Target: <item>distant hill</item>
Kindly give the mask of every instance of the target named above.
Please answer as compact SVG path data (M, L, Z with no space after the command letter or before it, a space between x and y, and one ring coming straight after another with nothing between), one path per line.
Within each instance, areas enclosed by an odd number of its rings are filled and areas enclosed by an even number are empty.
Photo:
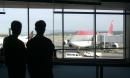
M1 37L9 36L7 34L0 34L0 38Z
M64 35L72 35L76 33L72 31L66 31L68 32L64 32ZM123 31L113 31L113 33L114 35L123 34ZM62 33L63 32L55 32L54 35L61 35ZM105 31L99 31L103 33L108 33ZM46 35L53 35L53 33L49 33Z

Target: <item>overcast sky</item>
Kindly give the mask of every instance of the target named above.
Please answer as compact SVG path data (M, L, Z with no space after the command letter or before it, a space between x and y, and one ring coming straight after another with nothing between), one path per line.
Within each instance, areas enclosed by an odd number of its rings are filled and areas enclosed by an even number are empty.
M92 31L94 26L94 15L90 14L65 14L64 17L64 21L65 31L74 31L81 30ZM27 9L25 8L20 9L12 8L6 8L4 9L6 13L7 14L0 14L0 33L8 33L8 28L10 28L10 25L13 20L19 20L22 24L23 28L22 29L22 33L26 33L27 31L27 24L28 26L27 21L28 23L27 18ZM29 17L30 21L29 19L30 25L30 31L33 30L34 32L34 25L37 20L45 20L47 24L46 33L48 32L52 32L53 26L53 10L51 9L30 9L30 19ZM96 22L97 30L98 31L107 31L110 24L112 20L114 20L113 25L113 29L114 31L121 30L122 32L123 28L123 16L121 15L97 15L96 19L97 23ZM61 31L62 29L62 15L60 14L55 14L54 17L54 21L55 31ZM0 10L1 11L3 11L1 7Z

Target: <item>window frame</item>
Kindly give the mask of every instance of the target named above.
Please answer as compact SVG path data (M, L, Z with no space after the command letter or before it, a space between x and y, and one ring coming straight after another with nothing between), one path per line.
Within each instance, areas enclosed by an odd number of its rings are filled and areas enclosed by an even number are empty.
M94 14L94 20L95 24L94 27L94 31L96 31L96 15L100 14L101 15L106 15L104 14L112 15L110 14L115 15L123 15L123 35L124 33L123 40L123 48L120 49L123 49L123 58L121 59L97 59L96 56L96 47L93 49L95 49L94 54L94 59L88 59L90 58L84 59L78 59L74 58L76 59L66 58L62 57L64 58L56 58L54 59L54 63L63 64L67 65L65 64L74 65L95 65L93 66L97 65L101 65L100 64L108 66L115 66L113 65L118 66L129 66L128 62L126 60L126 15L130 15L130 13L126 13L125 9L124 11L123 9L123 13L118 12L114 13L116 12L97 12L95 11L99 9L94 9L94 12L64 12L64 10L60 11L54 11L54 15L55 13L58 14L62 14L62 20L63 18L62 22L64 22L63 16L65 15L63 14ZM63 27L62 29L64 32L63 28L64 30L64 23L61 24L63 24L62 27ZM63 48L61 49L64 49L64 44L63 46L62 44ZM64 37L64 33L62 34L63 36ZM96 36L95 38L96 41ZM95 36L97 35L93 35ZM64 38L62 39L64 40ZM112 47L111 49L113 49ZM64 51L63 52L64 54Z
M70 65L95 65L99 64L110 65L117 65L121 66L124 65L128 65L128 62L126 61L126 48L125 46L124 49L124 56L125 58L121 59L98 59L97 60L95 55L94 57L96 58L93 59L69 59L71 58L67 59L69 58L64 58L60 59L56 58L52 59L54 60L54 64L63 64L67 65L65 64ZM94 18L96 18L96 14L110 14L123 15L124 17L124 23L125 23L123 28L124 28L125 31L126 29L126 15L130 15L130 13L126 13L125 9L124 12L125 13L112 13L108 12L110 13L102 12L96 12L96 8L94 12L76 12L77 13L82 14L87 14L85 13L90 14L94 14ZM29 34L29 28L30 30L29 25L29 19L30 21L29 16L29 12L30 14L29 9L30 9L28 6L27 11L27 17L28 21L27 19L28 22L28 26L27 24L28 30L28 36ZM76 13L74 12L65 12L64 11L63 9L62 12L58 12L58 11L53 13L53 17L54 15L54 13L62 13L62 16L63 18L65 13L66 13L70 14L68 13ZM64 42L64 23L62 23L62 30L63 34L62 32L62 38ZM124 45L126 46L126 38L124 37L123 36L124 40ZM126 36L126 31L122 33L124 33L124 36ZM64 44L62 48L61 50L65 49L64 48ZM93 27L95 27L94 30L96 30L96 25ZM61 21L64 22L64 19ZM53 19L53 24L54 22L54 21ZM97 20L93 21L96 22L96 21ZM54 17L52 18L54 19ZM52 31L54 32L54 30ZM54 33L52 34L54 35ZM96 53L94 54L96 55ZM54 37L53 38L54 40ZM62 43L63 45L63 42Z

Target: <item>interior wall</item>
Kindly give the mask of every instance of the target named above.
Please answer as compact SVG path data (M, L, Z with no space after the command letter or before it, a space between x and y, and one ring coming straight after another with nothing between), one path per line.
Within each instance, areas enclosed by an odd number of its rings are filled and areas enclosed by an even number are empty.
M79 66L63 65L55 65L53 69L53 72L54 78L96 78L96 67L94 66ZM130 71L130 68L128 67L104 67L103 78L130 78L130 73L129 75ZM0 64L0 78L8 78L7 67L6 69L5 65ZM28 72L26 72L26 78L30 78Z

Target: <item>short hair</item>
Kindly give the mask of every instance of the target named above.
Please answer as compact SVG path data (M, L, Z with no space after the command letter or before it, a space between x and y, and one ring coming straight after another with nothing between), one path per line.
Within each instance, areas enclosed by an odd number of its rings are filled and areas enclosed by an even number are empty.
M45 21L41 20L37 21L35 24L35 28L41 29L46 28L46 24Z
M46 25L45 21L41 20L40 20L36 22L35 25L35 29L38 34L43 34L45 31Z
M11 31L16 30L20 28L21 30L22 26L21 22L17 21L13 21L11 24L11 29L13 30Z

